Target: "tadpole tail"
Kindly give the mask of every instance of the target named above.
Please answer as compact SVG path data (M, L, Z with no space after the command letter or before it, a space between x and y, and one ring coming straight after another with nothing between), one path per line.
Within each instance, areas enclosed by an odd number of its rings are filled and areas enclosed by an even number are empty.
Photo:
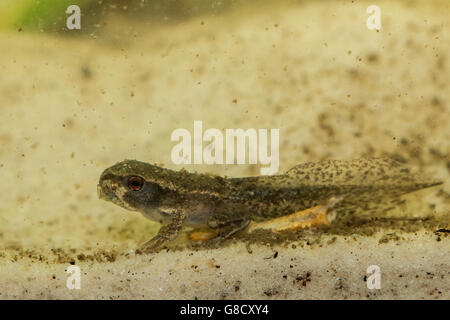
M341 160L330 160L300 164L281 175L237 178L229 179L231 190L227 198L234 203L240 203L248 207L252 220L261 220L274 218L327 203L331 197L342 199L333 206L337 215L336 220L344 219L350 217L376 216L384 213L404 202L401 195L438 185L442 182L424 178L403 165L394 160L378 158L345 161Z
M339 196L343 199L336 204L337 219L344 219L357 214L361 216L376 216L387 212L404 202L401 196L408 193L442 184L442 182L425 178L411 170L395 160L380 158L372 158L368 159L360 159L348 161L332 160L301 164L289 170L286 174L290 177L290 182L294 181L305 189L318 190L317 200L326 196Z

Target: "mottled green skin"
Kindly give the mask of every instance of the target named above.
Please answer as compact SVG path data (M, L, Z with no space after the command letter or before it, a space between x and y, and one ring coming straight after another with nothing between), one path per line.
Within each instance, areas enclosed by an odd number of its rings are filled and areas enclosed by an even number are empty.
M223 235L227 236L245 227L250 220L259 221L275 218L309 208L319 204L325 204L332 196L344 199L336 205L337 219L344 219L356 212L372 216L390 209L400 202L399 196L416 190L439 184L441 182L426 180L414 174L397 162L387 159L361 159L349 161L332 160L301 164L280 175L238 178L230 178L165 169L154 165L133 160L125 160L107 169L102 173L98 187L100 197L130 210L139 211L151 219L171 224L178 223L177 231L184 225L195 227L209 227L215 229L225 228ZM139 176L145 179L145 188L140 191L131 191L126 187L129 176Z

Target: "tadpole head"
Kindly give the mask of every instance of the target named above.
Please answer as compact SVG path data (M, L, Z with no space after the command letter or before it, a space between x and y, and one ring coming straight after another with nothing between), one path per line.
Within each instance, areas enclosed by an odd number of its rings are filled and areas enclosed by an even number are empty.
M142 172L141 162L129 160L118 163L108 168L101 174L97 188L99 198L104 200L109 201L126 209L134 211L143 211L157 205L160 194L160 187L156 184L146 180Z

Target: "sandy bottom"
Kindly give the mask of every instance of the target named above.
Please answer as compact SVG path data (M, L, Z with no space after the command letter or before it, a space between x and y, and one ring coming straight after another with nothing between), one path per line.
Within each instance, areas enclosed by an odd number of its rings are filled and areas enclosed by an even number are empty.
M85 38L53 36L25 31L0 34L0 106L0 230L0 299L135 298L263 299L358 298L402 298L449 299L450 159L449 100L450 84L448 3L437 1L429 4L381 1L382 29L378 32L366 28L368 2L316 2L287 7L245 10L217 17L207 16L162 28L138 22L115 26L116 20L109 21L106 30ZM204 128L280 128L280 172L302 162L324 159L350 159L365 156L390 156L444 182L441 186L409 195L405 206L397 209L391 217L374 222L278 234L262 232L251 235L243 234L220 245L188 243L185 232L178 241L155 255L135 255L133 249L153 236L160 225L97 198L96 185L101 171L122 159L136 159L181 169L171 162L171 132L179 127L193 131L193 120L202 120ZM187 170L234 176L258 175L259 165L230 165L226 166L188 165ZM81 290L68 290L66 268L74 263L81 268ZM367 289L368 266L377 264L381 271L381 289Z

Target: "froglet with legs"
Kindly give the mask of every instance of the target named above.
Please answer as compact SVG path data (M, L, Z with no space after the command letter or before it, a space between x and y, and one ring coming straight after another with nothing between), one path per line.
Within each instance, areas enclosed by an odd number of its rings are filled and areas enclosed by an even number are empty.
M396 161L388 159L374 158L347 161L330 160L301 164L280 175L232 178L180 171L175 171L135 160L125 160L110 167L101 174L98 186L99 197L129 210L138 211L148 218L163 224L157 235L140 247L142 252L151 252L177 237L184 226L203 228L211 231L194 233L191 239L226 238L248 227L251 220L256 224L247 229L266 228L270 222L275 231L302 228L330 223L334 221L342 221L357 214L370 217L389 210L401 202L400 195L440 184L441 182L423 178Z

